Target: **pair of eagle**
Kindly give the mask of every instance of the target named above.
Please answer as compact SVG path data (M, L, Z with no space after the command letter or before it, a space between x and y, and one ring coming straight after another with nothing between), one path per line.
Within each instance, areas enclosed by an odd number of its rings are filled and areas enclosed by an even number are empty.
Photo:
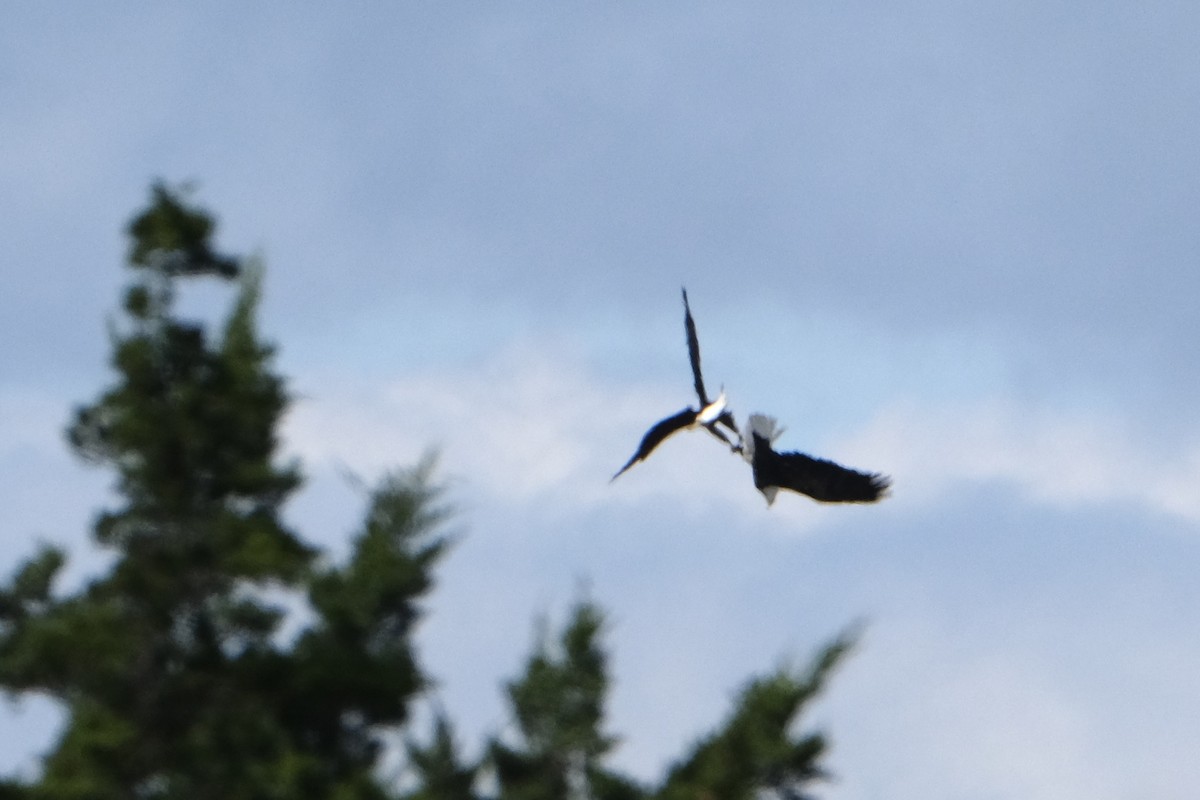
M783 430L774 418L763 414L751 414L744 430L739 430L728 407L724 389L713 399L708 398L701 375L699 345L695 326L685 288L682 293L685 312L685 325L689 356L699 408L689 407L657 423L644 435L633 457L612 477L613 481L636 463L645 459L662 441L679 430L702 427L743 457L751 466L755 485L764 495L769 505L773 503L779 490L784 489L800 493L822 502L839 503L857 503L874 502L885 495L890 485L890 479L878 473L867 473L844 467L831 461L796 452L777 452L772 446ZM728 434L736 437L736 444Z

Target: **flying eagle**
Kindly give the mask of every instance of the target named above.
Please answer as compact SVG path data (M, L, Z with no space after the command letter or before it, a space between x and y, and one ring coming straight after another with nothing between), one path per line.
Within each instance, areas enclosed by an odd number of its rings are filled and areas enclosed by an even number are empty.
M797 452L777 452L771 446L783 431L774 418L761 414L752 414L749 418L743 441L742 455L751 464L755 484L771 506L780 488L804 494L820 502L839 503L865 503L877 501L885 495L891 483L890 478L877 473L866 473L848 468L827 460L816 458Z
M694 382L694 386L699 402L699 408L689 407L656 423L643 437L635 453L624 466L613 475L610 483L636 463L643 460L664 440L677 431L690 428L703 427L737 453L741 451L740 433L727 406L727 399L723 388L716 399L710 399L706 392L701 372L699 343L685 288L682 292L685 313L685 327L689 356ZM739 436L739 444L734 444L727 435L718 428L719 423Z

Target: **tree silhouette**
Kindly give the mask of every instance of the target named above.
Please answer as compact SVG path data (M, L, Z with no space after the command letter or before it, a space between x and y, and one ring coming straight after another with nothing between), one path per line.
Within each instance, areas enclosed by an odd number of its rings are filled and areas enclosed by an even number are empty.
M605 800L644 797L644 793L632 782L604 769L600 764L617 740L602 732L603 706L608 686L607 659L597 640L604 621L600 610L589 602L578 603L558 642L549 642L544 633L527 663L522 677L507 684L507 693L521 739L521 747L509 747L497 739L491 744L491 756L505 800L547 800L551 798L590 797Z
M301 483L297 465L277 463L277 425L288 401L282 380L270 370L272 349L260 340L254 323L260 284L258 267L214 254L211 218L162 186L154 187L151 205L130 224L135 279L125 294L125 319L113 336L116 384L78 412L67 437L81 457L115 471L122 505L99 515L93 537L116 556L112 569L69 597L51 591L65 554L49 546L26 562L0 594L0 685L11 692L38 691L57 699L69 714L66 729L45 760L42 779L24 790L29 796L62 798L197 797L385 797L373 773L380 747L379 728L403 724L412 698L424 685L408 636L418 615L417 601L431 586L430 570L447 543L435 532L439 518L429 464L386 478L371 496L366 520L346 564L329 565L279 519L281 505ZM178 281L205 274L223 280L241 275L231 313L215 342L201 325L173 313ZM268 600L268 586L274 596L307 601L316 619L293 643L280 642L283 602Z

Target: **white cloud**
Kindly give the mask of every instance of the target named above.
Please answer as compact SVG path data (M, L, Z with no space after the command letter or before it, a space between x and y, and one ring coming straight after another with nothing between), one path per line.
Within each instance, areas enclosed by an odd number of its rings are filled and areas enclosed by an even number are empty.
M446 474L493 500L512 507L533 502L553 516L585 514L590 507L657 502L666 497L693 510L716 502L751 515L767 509L741 459L730 457L705 436L678 434L611 486L607 480L632 452L648 426L692 400L687 386L607 386L577 363L548 348L525 343L509 347L477 366L427 371L377 384L346 384L340 377L323 379L320 389L303 391L284 429L289 446L310 464L343 464L366 476L415 461L430 446L441 449ZM1155 512L1200 522L1200 438L1179 440L1170 447L1140 440L1130 422L1113 412L1032 407L999 397L935 406L909 401L894 402L849 438L814 444L815 453L854 467L890 473L896 484L889 506L931 505L966 482L1015 484L1037 502L1067 509L1114 502L1137 504ZM786 498L768 511L790 530L812 530L855 511Z
M1029 407L1005 399L988 399L939 407L901 401L884 410L843 449L850 455L868 457L897 478L896 503L932 503L962 482L1004 481L1017 485L1037 501L1068 509L1094 503L1133 502L1154 511L1200 522L1200 495L1193 488L1200 483L1200 432L1177 440L1169 447L1139 440L1132 423L1114 413Z
M668 388L607 386L569 360L526 345L510 347L475 370L467 367L428 372L379 384L346 387L338 380L323 380L323 386L340 386L335 390L305 390L284 427L289 447L310 463L343 463L367 476L414 460L430 445L441 449L445 472L506 505L540 503L543 512L581 514L600 504L634 504L668 496L692 505L726 500L758 511L766 507L744 463L704 435L682 433L662 445L650 460L635 467L610 486L609 478L635 449L646 429L660 418L673 413L692 400L689 384Z
M525 502L559 487L597 461L599 454L590 445L614 417L604 414L606 399L580 375L527 350L511 351L479 370L465 368L421 374L376 385L317 392L297 404L286 424L287 441L307 460L344 462L353 469L372 473L414 460L430 445L441 449L452 473L459 473L494 494Z

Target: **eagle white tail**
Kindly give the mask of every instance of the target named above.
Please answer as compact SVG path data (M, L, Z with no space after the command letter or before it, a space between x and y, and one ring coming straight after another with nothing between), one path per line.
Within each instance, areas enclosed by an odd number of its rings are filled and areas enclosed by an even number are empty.
M774 417L759 413L753 413L749 417L744 431L742 435L743 444L742 453L744 459L749 463L753 464L754 452L754 436L757 435L772 445L785 430Z

